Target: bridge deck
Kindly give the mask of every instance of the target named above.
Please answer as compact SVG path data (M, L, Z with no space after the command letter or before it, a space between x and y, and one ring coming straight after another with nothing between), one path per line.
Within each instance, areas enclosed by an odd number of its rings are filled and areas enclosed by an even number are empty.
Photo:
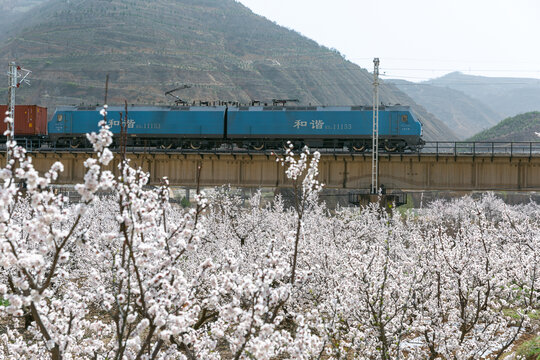
M414 190L450 190L471 191L494 190L519 191L540 191L540 156L533 154L468 154L464 153L448 154L384 154L380 156L380 167L379 182L389 189ZM162 177L168 177L170 184L176 186L197 186L197 168L201 165L200 186L219 186L225 184L243 187L287 187L291 185L286 178L283 168L269 152L253 154L241 153L183 153L162 151L151 153L137 152L127 154L133 164L151 173L151 184L159 184ZM319 180L328 188L357 189L369 189L371 179L371 154L356 154L337 153L321 155ZM95 156L90 152L56 151L58 152L36 152L31 154L34 164L39 171L45 171L56 161L61 161L65 168L58 181L61 185L82 182L85 171L83 163L88 157ZM109 167L113 170L117 169L119 159L118 155ZM5 153L0 153L0 165L5 165Z

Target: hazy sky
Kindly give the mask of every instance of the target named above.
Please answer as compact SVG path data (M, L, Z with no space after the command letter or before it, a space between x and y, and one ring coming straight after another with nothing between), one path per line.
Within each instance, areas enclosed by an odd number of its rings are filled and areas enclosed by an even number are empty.
M279 24L295 30L325 46L335 48L349 60L369 70L373 71L373 57L380 57L382 71L389 77L417 81L440 76L452 71L460 71L469 74L492 76L531 77L540 79L540 0L321 0L238 0L255 12Z

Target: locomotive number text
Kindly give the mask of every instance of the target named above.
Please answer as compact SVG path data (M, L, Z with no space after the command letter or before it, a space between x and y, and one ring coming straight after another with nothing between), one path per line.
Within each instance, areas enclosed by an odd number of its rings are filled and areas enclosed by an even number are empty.
M334 124L325 126L325 129L328 130L352 130L352 124L348 123L341 123L337 124Z

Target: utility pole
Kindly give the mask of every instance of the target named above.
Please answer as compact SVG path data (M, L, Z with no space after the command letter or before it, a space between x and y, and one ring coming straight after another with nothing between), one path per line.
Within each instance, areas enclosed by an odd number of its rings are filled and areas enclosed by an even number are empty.
M15 90L20 87L21 83L24 82L30 84L29 80L26 79L31 72L30 70L23 69L14 62L9 62L8 79L8 102L7 107L9 114L8 116L13 120L7 124L7 128L8 132L7 139L8 143L14 138L15 110ZM7 158L9 161L9 146L7 146Z
M379 82L379 58L374 58L374 79L373 86L374 84L373 101L373 123L372 146L372 171L371 190L371 194L378 194L378 186L379 164L378 159L379 141L378 137L379 133L378 129L379 121L379 96L378 92Z
M9 161L10 156L8 143L9 144L13 138L14 134L15 102L15 90L17 83L17 70L16 66L14 62L10 62L8 70L8 93L7 114L11 119L11 121L7 123L7 144L6 148L7 154L7 160Z

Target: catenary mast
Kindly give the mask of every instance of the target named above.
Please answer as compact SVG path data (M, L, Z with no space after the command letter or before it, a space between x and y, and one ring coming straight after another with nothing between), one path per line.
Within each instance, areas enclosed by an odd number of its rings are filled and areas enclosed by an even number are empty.
M378 190L378 169L379 171L378 154L379 144L378 139L379 111L379 96L378 92L379 82L379 58L374 58L374 79L373 86L374 84L373 101L373 123L372 146L372 169L371 192L373 194L377 194Z
M10 62L8 69L8 103L7 110L8 114L4 114L10 117L12 121L7 123L7 128L8 132L7 137L8 142L11 141L14 135L15 101L15 90L17 86L17 68L15 62Z
M13 120L7 124L7 128L8 132L7 138L8 142L14 138L15 110L15 90L20 87L22 82L29 84L29 80L26 79L31 72L30 70L23 69L14 62L10 62L8 72L8 102L7 111L9 112L8 116ZM25 72L24 75L19 72ZM9 158L9 151L8 153L8 160Z

